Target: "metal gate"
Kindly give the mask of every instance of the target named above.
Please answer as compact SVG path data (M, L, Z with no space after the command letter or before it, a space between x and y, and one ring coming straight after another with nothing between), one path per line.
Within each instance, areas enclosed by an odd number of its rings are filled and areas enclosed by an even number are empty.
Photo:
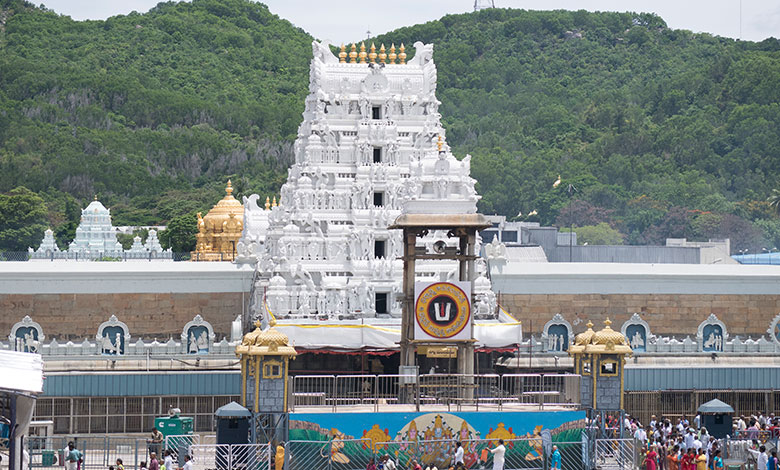
M638 468L639 462L639 443L633 439L597 439L595 447L595 468L603 470L634 470Z
M271 449L270 444L195 444L190 446L189 451L194 470L271 470Z

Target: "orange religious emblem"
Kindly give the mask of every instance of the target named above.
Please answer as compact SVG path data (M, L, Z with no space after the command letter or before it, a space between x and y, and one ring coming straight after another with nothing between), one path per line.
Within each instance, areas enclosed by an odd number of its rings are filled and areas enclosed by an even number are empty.
M386 447L381 445L381 444L392 440L388 433L388 429L382 430L377 423L372 428L368 430L364 430L363 435L363 439L370 441L370 447L372 451L378 448L382 449ZM368 444L365 440L362 448L368 448Z

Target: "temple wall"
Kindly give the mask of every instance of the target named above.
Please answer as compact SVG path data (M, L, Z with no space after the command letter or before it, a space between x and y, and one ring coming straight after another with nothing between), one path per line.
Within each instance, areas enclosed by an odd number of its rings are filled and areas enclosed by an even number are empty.
M768 295L749 294L745 295L685 294L502 294L500 298L501 305L517 319L522 321L525 334L541 332L545 324L554 314L559 313L574 326L575 334L584 331L588 319L598 326L608 316L618 328L635 313L640 313L641 318L649 323L651 332L656 335L689 335L695 337L699 324L712 313L725 323L730 336L741 335L761 336L765 334L775 316L780 312L780 294Z
M0 332L6 337L16 322L28 315L40 324L48 340L53 338L81 342L84 338L94 339L100 324L115 314L119 320L126 323L133 339L139 338L165 340L171 337L178 340L186 323L199 314L213 326L217 339L230 336L230 324L242 311L243 301L249 296L239 293L131 293L109 294L0 294Z
M491 279L502 306L523 323L524 334L539 334L547 322L558 312L572 325L575 334L584 331L588 319L598 326L608 316L618 330L635 312L648 323L652 334L666 336L675 335L681 339L688 335L695 340L698 326L712 314L725 324L729 337L764 336L780 310L780 267L773 266L599 263L510 263L491 265Z
M156 339L163 341L171 337L178 340L186 323L199 314L213 326L217 341L230 334L230 323L248 307L252 271L241 271L230 263L156 262L133 261L123 262L109 262L42 261L22 263L0 263L0 336L6 337L15 323L27 315L40 324L48 341L54 338L79 342L86 338L94 339L100 324L114 315L128 326L132 338Z

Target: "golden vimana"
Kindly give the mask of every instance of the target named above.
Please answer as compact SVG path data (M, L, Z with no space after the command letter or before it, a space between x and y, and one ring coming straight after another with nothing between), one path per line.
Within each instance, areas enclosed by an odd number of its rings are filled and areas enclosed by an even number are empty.
M405 51L405 47L403 43L400 46L396 55L396 46L392 43L388 54L384 44L381 44L378 54L375 44L372 43L367 54L365 43L361 41L360 46L360 51L358 52L356 44L352 43L349 54L346 50L346 46L342 44L338 55L340 63L347 63L347 58L349 58L349 63L358 63L362 64L371 63L377 63L377 59L384 64L396 64L397 59L399 64L406 64L407 55Z

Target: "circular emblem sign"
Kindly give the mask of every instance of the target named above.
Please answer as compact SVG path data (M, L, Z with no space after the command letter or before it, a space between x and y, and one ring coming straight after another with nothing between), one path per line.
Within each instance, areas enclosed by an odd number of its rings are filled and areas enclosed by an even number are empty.
M443 339L455 336L465 328L469 321L470 314L468 298L464 291L457 286L449 283L436 283L428 286L418 296L415 307L415 317L420 328L431 337Z

